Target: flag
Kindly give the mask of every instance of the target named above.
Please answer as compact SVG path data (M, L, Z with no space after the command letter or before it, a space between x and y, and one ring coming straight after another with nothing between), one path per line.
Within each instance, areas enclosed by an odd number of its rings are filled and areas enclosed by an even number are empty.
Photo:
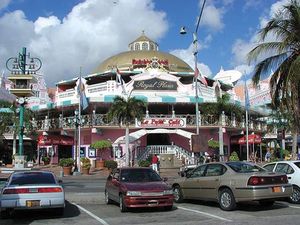
M121 85L123 92L124 93L126 93L125 86L124 85L125 83L121 76L121 74L118 68L116 68L116 79L117 85Z
M79 98L80 103L83 110L85 110L88 106L88 101L86 96L85 93L86 80L80 76L77 81L76 83L77 87L77 95Z
M250 104L248 90L246 83L246 80L245 83L245 109L248 110L249 110L250 106Z
M195 79L199 79L201 83L205 85L206 87L208 84L206 78L201 74L203 73L200 73L198 68L196 66L195 72L195 76L194 74Z

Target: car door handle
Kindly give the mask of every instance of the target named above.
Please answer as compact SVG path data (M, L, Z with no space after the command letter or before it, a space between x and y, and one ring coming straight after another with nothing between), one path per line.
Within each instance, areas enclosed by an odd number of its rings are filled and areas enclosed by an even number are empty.
M288 179L291 179L291 177L288 177Z

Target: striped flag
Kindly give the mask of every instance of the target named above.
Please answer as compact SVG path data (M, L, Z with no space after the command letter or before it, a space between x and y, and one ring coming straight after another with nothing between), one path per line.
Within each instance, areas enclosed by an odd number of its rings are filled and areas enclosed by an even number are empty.
M194 74L195 79L199 79L201 83L205 85L206 87L208 84L206 78L200 73L198 67L196 67L195 72L195 76Z
M77 81L76 83L77 87L77 95L79 98L80 103L83 110L85 110L88 106L88 101L86 96L85 93L86 80L80 76Z

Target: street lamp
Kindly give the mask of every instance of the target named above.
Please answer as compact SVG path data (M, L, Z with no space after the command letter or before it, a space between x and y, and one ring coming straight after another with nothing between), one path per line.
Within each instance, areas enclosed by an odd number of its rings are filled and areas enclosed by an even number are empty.
M26 47L22 47L22 52L18 54L18 57L13 57L9 58L6 62L6 67L11 73L8 79L13 82L13 86L10 91L10 92L18 97L17 101L19 104L19 125L20 129L19 136L19 150L18 155L15 159L15 163L20 168L24 167L23 143L24 125L24 113L26 101L25 97L29 97L34 95L32 88L32 81L34 81L34 74L41 68L42 64L41 60L34 57L30 57L30 53L26 54Z
M85 121L83 117L82 119L80 114L79 116L79 111L76 109L74 112L74 116L71 120L71 118L68 119L68 123L75 126L75 133L74 137L75 141L75 162L74 173L80 172L80 146L78 146L78 138L80 137L79 132L79 126L81 126Z
M197 64L198 45L198 40L197 35L200 22L203 12L204 7L206 2L206 0L204 0L203 3L199 16L197 21L196 28L193 34L193 45L194 49L193 51L195 67L195 106L196 124L196 134L199 135L199 104L198 87L198 75L196 78L196 73L198 73ZM186 34L186 30L185 27L181 27L180 34Z

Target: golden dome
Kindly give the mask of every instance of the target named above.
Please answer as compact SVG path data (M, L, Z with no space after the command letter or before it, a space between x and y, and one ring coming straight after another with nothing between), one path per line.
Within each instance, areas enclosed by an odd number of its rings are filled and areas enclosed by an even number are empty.
M171 72L193 72L193 69L186 63L182 60L175 56L171 54L158 51L139 50L141 51L129 51L120 53L107 59L100 64L92 73L103 73L111 70L116 67L123 71L132 71L134 68L139 66L142 67L143 62L150 62L153 58L157 58L159 62L163 62L164 68Z

